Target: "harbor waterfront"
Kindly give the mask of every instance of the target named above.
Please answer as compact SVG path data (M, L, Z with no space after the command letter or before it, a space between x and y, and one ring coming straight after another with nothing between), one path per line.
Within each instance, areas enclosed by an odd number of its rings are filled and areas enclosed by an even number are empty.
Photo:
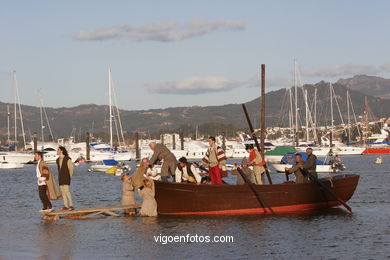
M353 208L353 214L349 213L341 207L309 214L290 215L210 216L107 217L98 217L84 220L74 219L62 219L57 222L43 220L38 211L41 207L38 195L34 165L27 165L23 169L1 170L0 175L2 200L0 222L0 259L141 259L164 258L174 255L181 258L260 259L385 259L390 257L390 229L389 224L390 210L389 203L390 193L387 185L390 180L390 156L383 156L383 164L375 164L376 156L366 155L341 157L347 168L343 173L351 173L360 175L360 180L354 195L348 203ZM76 208L99 207L119 205L121 197L121 182L119 177L102 173L88 172L88 164L76 166L72 182L72 191ZM169 236L188 236L230 237L233 241L221 242L170 242L163 239ZM286 177L281 174L270 174L274 183L282 183ZM230 175L225 179L228 183L235 184L235 177ZM54 201L53 206L58 210L62 205L62 201ZM135 162L130 162L131 167L135 170Z

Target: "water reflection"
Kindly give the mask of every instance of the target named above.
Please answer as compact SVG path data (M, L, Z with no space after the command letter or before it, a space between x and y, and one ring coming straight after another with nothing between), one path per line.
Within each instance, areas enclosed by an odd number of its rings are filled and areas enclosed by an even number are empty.
M74 223L70 221L65 223L57 224L50 221L45 220L40 226L38 230L39 232L36 240L37 246L40 250L40 259L71 259L73 255L73 251L78 243L78 238L77 233L75 233Z

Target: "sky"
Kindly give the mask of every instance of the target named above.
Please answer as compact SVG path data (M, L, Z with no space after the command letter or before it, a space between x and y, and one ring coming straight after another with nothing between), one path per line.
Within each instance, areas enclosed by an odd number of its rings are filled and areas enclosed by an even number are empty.
M204 106L246 102L260 96L260 64L266 64L266 92L293 85L293 64L296 59L302 83L315 83L321 80L333 81L359 74L373 75L390 78L390 35L388 31L390 23L390 1L308 1L255 1L248 0L168 1L103 1L99 0L67 1L0 1L0 102L12 102L14 95L12 88L12 72L15 71L21 104L40 106L40 99L46 107L67 107L93 103L101 105L108 104L108 69L112 70L112 80L119 109L138 110L183 106Z

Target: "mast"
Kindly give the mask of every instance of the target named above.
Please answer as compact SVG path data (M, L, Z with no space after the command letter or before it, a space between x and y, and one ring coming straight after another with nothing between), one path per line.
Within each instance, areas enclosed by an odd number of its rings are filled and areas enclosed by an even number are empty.
M347 113L348 119L347 117L348 123L348 143L349 145L351 140L350 139L351 134L350 129L350 115L349 100L349 91L347 88Z
M298 97L297 93L298 91L297 86L296 69L296 61L294 58L294 78L295 96L295 132L296 146L300 145L299 144L298 139Z
M261 128L260 141L260 145L261 151L259 151L263 159L264 157L264 148L265 130L265 64L262 64L261 67L261 112Z
M305 106L306 125L306 142L309 143L309 111L307 95L307 89L304 89Z
M13 79L14 97L14 139L14 146L15 152L17 149L17 106L16 89L16 73L17 72L13 71Z
M7 142L9 148L10 145L10 113L9 106L7 103Z
M293 112L293 107L292 92L291 88L289 89L290 103L289 119L290 121L290 128L292 140L292 144L294 144L294 133L293 126L294 128Z
M20 97L19 96L17 82L16 75L16 71L14 71L13 74L14 81L15 93L15 102L17 102L18 104L19 111L19 115L21 122L22 134L24 149L26 148L26 143L24 127L23 120L22 112L21 107ZM16 119L16 103L15 104L15 121ZM15 135L16 133L16 128L15 130ZM15 124L16 126L16 121Z
M314 127L313 125L314 133L314 140L315 142L318 141L317 138L317 134L316 130L317 126L317 112L316 114L317 108L317 87L315 87L314 98Z
M45 127L43 121L43 113L42 108L43 110L42 97L40 92L38 89L38 93L40 101L40 112L41 128L41 141L44 142L44 129Z
M330 148L332 148L333 136L333 129L334 125L333 114L333 102L332 89L332 85L333 84L329 83L330 102L331 118L331 125L330 142Z
M111 76L111 69L109 69L109 117L110 133L110 146L112 150L113 144L112 127L112 103L111 92L112 88L111 83L112 85Z
M317 112L316 114L317 108L317 87L315 87L314 98L314 126L315 130L317 126Z
M365 109L364 113L365 125L365 142L369 141L368 140L368 134L369 128L368 115L369 111L368 110L368 100L366 95L365 97Z

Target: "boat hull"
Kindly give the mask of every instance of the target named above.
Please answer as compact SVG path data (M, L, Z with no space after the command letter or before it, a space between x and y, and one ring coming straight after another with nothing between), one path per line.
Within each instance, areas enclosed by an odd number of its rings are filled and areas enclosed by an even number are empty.
M390 148L368 148L364 150L363 154L390 154Z
M266 207L262 209L254 194L247 185L199 185L161 182L155 181L156 193L159 214L190 215L239 215L248 214L271 213L269 206L275 214L308 212L331 207L338 206L339 202L329 194L319 189L317 185L313 183L297 184L291 182L282 184L264 185L254 185L256 190ZM359 180L359 175L342 175L332 177L331 181L328 179L324 180L324 184L335 192L343 201L348 201L352 196L355 190Z

